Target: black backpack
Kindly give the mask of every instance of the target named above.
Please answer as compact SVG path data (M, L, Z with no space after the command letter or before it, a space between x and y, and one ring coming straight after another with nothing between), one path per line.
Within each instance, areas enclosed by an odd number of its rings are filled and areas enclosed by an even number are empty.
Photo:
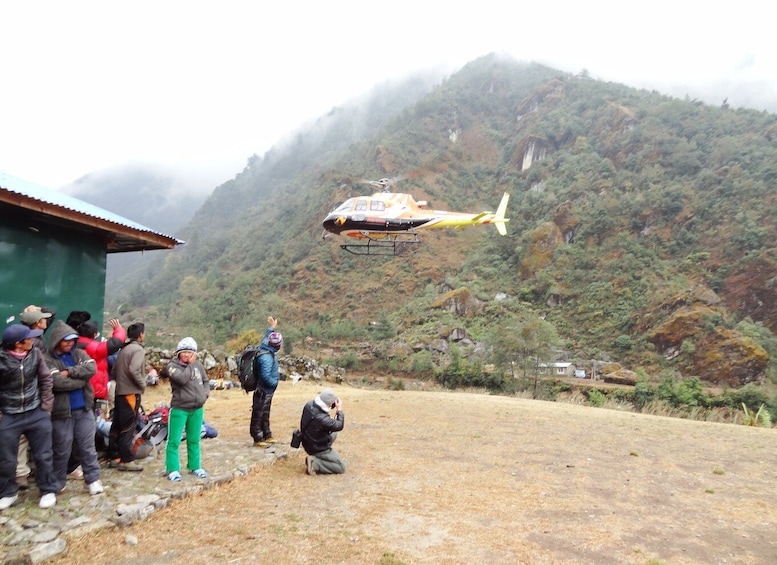
M259 346L248 345L241 353L237 355L236 359L238 371L238 378L242 389L246 392L251 392L256 390L258 383L258 377L256 365L256 359L261 355L268 352L260 350Z

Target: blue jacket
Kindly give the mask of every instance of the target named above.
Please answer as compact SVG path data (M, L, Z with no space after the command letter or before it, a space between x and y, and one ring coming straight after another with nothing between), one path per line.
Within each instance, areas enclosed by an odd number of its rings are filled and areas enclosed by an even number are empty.
M280 376L278 363L276 359L276 351L268 343L269 334L273 333L274 329L268 328L262 341L259 346L261 353L257 356L256 360L258 371L258 387L264 394L272 394L277 388Z

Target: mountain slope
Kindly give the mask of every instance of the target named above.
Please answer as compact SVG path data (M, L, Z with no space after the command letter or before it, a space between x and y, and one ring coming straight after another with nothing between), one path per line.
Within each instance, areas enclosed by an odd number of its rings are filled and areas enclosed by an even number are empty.
M404 342L422 349L459 326L476 342L493 343L518 320L540 319L554 327L569 357L612 360L657 371L670 370L734 386L760 379L767 372L777 318L772 288L776 275L773 183L777 175L777 120L773 114L713 107L559 72L546 67L489 56L470 63L422 97L392 106L360 136L347 137L357 123L352 113L342 112L329 127L300 132L290 144L251 161L242 174L216 189L183 231L186 247L168 255L146 284L134 290L131 305L169 332L200 331L218 343L258 324L272 311L299 337L328 334L357 340L368 338L376 320L386 314ZM424 235L420 249L406 258L368 259L343 254L334 238L322 238L320 222L329 210L349 196L369 191L362 180L401 176L401 190L428 201L430 208L475 212L494 208L504 190L512 194L506 238L486 227ZM467 287L484 307L462 319L431 306L443 291ZM508 300L493 301L498 292Z

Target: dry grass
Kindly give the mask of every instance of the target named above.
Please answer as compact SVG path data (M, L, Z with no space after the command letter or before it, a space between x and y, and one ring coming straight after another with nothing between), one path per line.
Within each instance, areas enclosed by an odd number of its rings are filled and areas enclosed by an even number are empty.
M346 475L310 477L304 474L304 453L298 452L231 483L180 501L126 530L105 531L69 542L67 553L53 563L169 564L256 563L330 563L395 565L417 563L672 563L776 563L777 559L774 525L777 520L776 450L777 430L691 421L573 405L467 393L366 390L341 386L334 388L344 402L347 426L335 445L349 465ZM247 398L237 391L218 391L206 409L206 417L224 434L247 438ZM297 423L301 407L319 388L313 383L282 383L274 399L273 418L275 434L286 441ZM138 539L137 546L124 543L128 533Z

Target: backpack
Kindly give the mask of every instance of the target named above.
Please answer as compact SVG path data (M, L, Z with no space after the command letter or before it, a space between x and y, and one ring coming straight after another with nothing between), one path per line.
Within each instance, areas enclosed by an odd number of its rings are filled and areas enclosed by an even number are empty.
M256 365L256 361L259 356L268 352L263 351L257 346L248 345L236 358L238 373L238 379L242 389L246 392L251 392L255 391L258 385L258 373Z
M155 408L151 413L147 414L141 405L136 423L136 431L133 443L133 450L137 458L142 458L147 456L151 450L166 440L168 433L168 422L170 407L165 405Z

